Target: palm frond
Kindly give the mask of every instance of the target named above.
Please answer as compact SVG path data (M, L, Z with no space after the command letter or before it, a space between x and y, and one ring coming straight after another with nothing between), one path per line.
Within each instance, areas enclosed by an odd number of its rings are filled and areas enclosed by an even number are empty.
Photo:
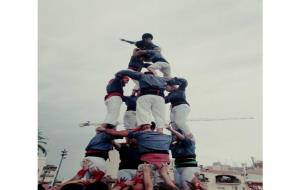
M44 141L48 139L44 137L43 136L41 131L38 131L38 152L40 152L41 150L42 154L46 155L45 156L47 155L47 151L46 149L42 144L46 145L47 143L48 142Z
M47 151L42 145L38 144L38 152L41 151L42 151L42 155L43 153L46 157L47 154Z

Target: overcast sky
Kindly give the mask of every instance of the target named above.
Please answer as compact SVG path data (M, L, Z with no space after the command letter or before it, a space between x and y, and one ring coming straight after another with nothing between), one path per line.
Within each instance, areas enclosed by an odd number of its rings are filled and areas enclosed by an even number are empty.
M229 164L238 165L242 162L250 163L250 155L262 160L262 2L258 0L190 0L186 1L172 0L136 0L120 1L112 0L108 1L94 0L39 0L39 127L48 139L48 164L58 164L60 151L65 147L70 153L63 163L60 178L69 178L78 170L80 161L84 154L85 147L94 134L94 128L79 128L78 123L86 121L102 121L106 112L103 99L106 85L116 72L127 67L133 46L120 42L119 37L134 40L140 39L142 33L149 32L154 35L154 42L161 47L164 55L171 65L172 75L186 78L189 83L187 90L187 96L191 106L190 119L205 118L246 117L250 116L256 118L252 120L197 122L189 122L190 126L197 139L197 157L200 164L208 165L215 161L219 161ZM126 88L127 95L131 90L132 81ZM125 106L123 106L120 121L124 112Z

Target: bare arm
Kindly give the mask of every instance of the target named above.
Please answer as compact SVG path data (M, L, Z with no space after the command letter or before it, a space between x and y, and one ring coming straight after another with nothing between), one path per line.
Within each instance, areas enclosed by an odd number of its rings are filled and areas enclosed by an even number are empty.
M127 130L117 131L113 129L108 129L101 127L97 127L96 130L96 132L104 132L113 136L127 137L128 136L128 132Z
M144 182L145 190L153 190L153 185L151 177L151 169L149 165L150 164L144 164L143 167L143 172Z
M169 176L168 171L168 166L167 164L163 164L163 165L159 170L159 172L165 183L170 186L176 189L178 189Z
M135 57L139 55L139 52L138 54L139 49L135 48L133 51L132 57L133 56Z

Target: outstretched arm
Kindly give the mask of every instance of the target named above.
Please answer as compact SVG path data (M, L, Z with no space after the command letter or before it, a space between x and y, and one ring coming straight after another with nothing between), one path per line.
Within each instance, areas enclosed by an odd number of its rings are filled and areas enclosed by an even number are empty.
M120 77L127 76L135 80L139 80L142 76L142 74L138 72L127 70L121 70L123 71L118 71L120 72L116 73L116 77Z
M133 41L126 40L122 38L120 40L124 42L126 42L130 44L135 44L137 42Z
M104 132L113 136L127 137L128 136L128 132L127 130L117 131L113 129L109 129L102 127L97 127L96 130L96 132Z

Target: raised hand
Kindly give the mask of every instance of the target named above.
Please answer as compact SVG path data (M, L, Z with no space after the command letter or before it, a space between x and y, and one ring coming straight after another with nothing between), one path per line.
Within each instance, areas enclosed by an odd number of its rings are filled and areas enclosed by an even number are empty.
M149 173L151 173L151 169L150 165L145 163L144 165L143 163L143 167L142 170L143 168L143 173L151 174Z
M159 173L162 174L168 174L169 173L168 170L168 165L164 163L164 165L163 163L160 169L159 168Z

